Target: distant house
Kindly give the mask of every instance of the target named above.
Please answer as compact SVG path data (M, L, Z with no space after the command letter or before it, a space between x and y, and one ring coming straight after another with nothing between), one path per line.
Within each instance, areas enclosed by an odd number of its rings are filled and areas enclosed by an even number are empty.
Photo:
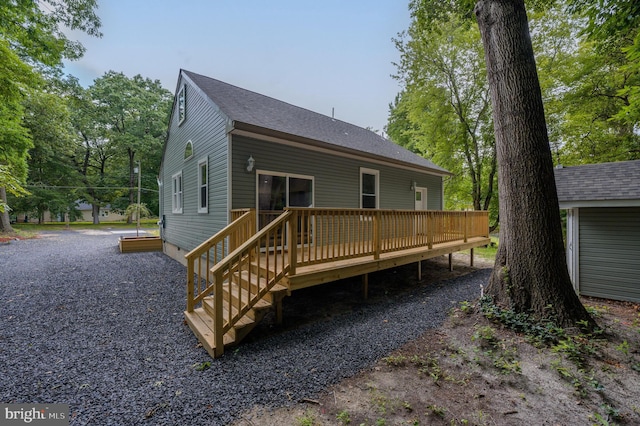
M640 302L640 160L610 163L594 164L554 169L560 207L567 210L567 258L569 270L575 289L582 295Z
M180 70L175 98L159 176L161 193L160 208L163 226L162 236L167 254L184 262L184 254L230 223L232 209L256 208L260 229L287 207L313 207L441 210L443 206L443 177L450 175L448 171L376 134L360 127L189 71Z
M123 214L119 211L115 211L109 204L99 208L99 217L100 221L122 221L127 219L127 216ZM93 222L92 205L87 203L78 201L76 205L77 210L81 213L82 217L77 220L82 221Z

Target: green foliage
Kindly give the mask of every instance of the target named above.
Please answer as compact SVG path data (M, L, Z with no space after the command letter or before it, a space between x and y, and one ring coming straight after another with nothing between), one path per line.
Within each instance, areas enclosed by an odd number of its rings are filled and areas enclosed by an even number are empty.
M447 208L492 209L494 220L497 215L495 150L486 76L481 40L477 28L448 9L434 14L434 2L416 1L410 4L413 19L407 32L402 33L394 41L401 55L396 78L402 82L404 88L390 107L390 117L386 131L392 140L452 171L455 175L445 183Z
M510 309L504 309L494 304L490 296L485 295L480 300L480 307L484 316L492 320L498 321L516 332L525 334L536 343L547 344L551 344L566 336L565 331L554 322L553 318L537 320L532 316L523 312L516 312Z
M347 425L351 423L351 419L349 413L345 410L342 411L336 415L336 419L343 425Z
M204 371L210 368L211 364L211 362L209 361L205 361L203 362L194 364L193 367L195 369L198 371Z

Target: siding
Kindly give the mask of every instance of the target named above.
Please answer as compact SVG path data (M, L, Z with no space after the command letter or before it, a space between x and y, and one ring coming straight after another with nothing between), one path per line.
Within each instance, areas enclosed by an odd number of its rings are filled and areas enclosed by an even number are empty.
M428 188L427 209L442 210L442 178L438 176L355 159L336 156L327 153L311 151L296 147L234 135L232 150L232 209L255 207L256 170L314 176L315 207L359 208L360 203L360 167L378 170L380 174L380 209L407 209L412 211L415 207L414 193L410 188L413 180L418 186ZM249 155L255 159L255 170L251 173L247 173L245 167Z
M640 208L630 207L628 208L580 208L579 213L579 275L580 291L582 295L640 302Z
M227 130L227 120L208 99L204 97L199 90L186 81L186 120L178 127L177 105L174 101L174 111L166 144L160 176L162 183L161 209L165 222L163 237L166 241L186 251L190 250L228 224L228 195L227 176L228 172L227 161L228 153ZM208 214L198 213L198 182L197 175L198 161L208 156ZM183 174L183 214L172 213L172 176L181 170ZM185 161L184 150L188 140L193 142L193 156ZM186 80L181 80L178 90Z

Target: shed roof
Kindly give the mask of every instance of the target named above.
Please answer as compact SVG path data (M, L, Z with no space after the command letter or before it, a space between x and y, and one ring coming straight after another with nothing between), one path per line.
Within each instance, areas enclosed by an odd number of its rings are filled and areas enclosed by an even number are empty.
M630 200L640 200L640 160L627 161L584 165L558 168L554 169L559 201L566 203L585 201Z
M385 160L421 168L440 174L451 174L447 170L373 132L346 122L330 117L208 77L182 69L183 74L204 92L203 93L233 122L236 129L258 129L301 138L308 142L313 141L328 145L334 149L349 151L373 157L381 157Z

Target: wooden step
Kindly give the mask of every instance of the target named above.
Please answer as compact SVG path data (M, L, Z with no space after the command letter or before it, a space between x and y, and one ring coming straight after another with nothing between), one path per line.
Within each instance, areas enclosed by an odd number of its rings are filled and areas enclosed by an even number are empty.
M213 358L216 358L215 349L215 338L213 328L213 320L209 314L202 308L198 308L191 312L184 311L184 313L187 323L202 345ZM229 335L222 336L224 346L230 345L234 343L233 337Z
M203 298L202 306L206 313L212 318L215 316L215 312L214 305L215 302L213 296ZM240 328L248 326L254 325L255 320L251 318L246 315L240 317L234 326L236 328ZM223 320L226 320L229 316L229 306L227 302L223 300ZM232 305L231 310L232 315L236 315L238 313L238 309Z

